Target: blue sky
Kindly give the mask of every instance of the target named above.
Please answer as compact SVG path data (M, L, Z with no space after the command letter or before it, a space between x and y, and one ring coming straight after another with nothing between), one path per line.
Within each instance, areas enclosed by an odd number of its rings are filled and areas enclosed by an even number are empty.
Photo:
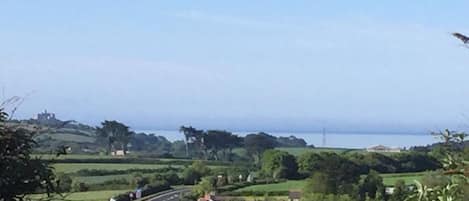
M117 119L139 129L173 129L183 124L206 128L224 128L234 130L263 130L306 131L326 127L338 130L371 131L426 131L446 128L467 129L469 124L469 86L467 79L469 72L469 49L463 47L449 33L456 31L469 34L467 1L387 1L231 1L1 1L0 9L0 84L5 90L5 96L28 96L16 114L20 118L28 118L44 109L55 112L62 119L76 119L85 123L96 124L103 119Z

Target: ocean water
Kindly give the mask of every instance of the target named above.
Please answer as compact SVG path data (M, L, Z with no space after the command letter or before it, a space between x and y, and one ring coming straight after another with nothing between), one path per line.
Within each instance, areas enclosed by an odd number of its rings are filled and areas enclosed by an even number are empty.
M325 147L352 148L365 148L376 145L383 145L393 147L407 148L413 146L422 145L426 145L438 142L439 140L429 134L395 134L365 133L326 133ZM275 136L282 136L287 137L292 135L298 138L303 138L309 145L311 144L317 147L323 147L323 133L306 133L284 132L268 132L268 134ZM162 130L138 130L136 132L152 133L166 137L169 141L184 140L184 135L178 131ZM242 136L253 132L232 132L235 134Z

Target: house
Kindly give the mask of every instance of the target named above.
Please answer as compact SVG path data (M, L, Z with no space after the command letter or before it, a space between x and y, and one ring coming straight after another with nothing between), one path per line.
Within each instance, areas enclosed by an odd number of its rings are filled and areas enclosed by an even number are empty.
M376 145L378 146L373 146L366 149L368 153L369 152L389 152L396 153L401 152L401 149L399 148L389 147L382 145Z
M389 195L393 194L394 192L394 187L386 187L385 189L385 193Z
M126 153L122 150L118 150L111 152L111 155L116 156L124 156L125 154Z
M211 193L207 193L202 197L197 200L198 201L215 201L215 196Z
M288 200L291 201L300 201L301 199L301 195L303 194L299 191L290 191L288 196Z

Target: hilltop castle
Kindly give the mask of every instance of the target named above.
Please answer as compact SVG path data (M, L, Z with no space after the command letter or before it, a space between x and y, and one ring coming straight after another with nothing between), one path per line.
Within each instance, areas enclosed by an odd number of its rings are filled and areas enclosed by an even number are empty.
M56 118L54 113L50 113L45 110L44 112L37 114L35 120L37 120L38 123L44 125L56 125L60 123L61 121L57 119Z

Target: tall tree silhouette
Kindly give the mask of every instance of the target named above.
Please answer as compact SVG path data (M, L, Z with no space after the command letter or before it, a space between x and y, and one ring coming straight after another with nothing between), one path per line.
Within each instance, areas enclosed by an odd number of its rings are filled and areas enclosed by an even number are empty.
M130 131L128 126L127 126L122 123L115 121L107 121L107 120L101 123L101 127L97 127L97 130L98 140L107 144L107 154L109 154L112 150L113 146L116 144L120 145L125 155L127 151L127 146L133 134L134 133Z

